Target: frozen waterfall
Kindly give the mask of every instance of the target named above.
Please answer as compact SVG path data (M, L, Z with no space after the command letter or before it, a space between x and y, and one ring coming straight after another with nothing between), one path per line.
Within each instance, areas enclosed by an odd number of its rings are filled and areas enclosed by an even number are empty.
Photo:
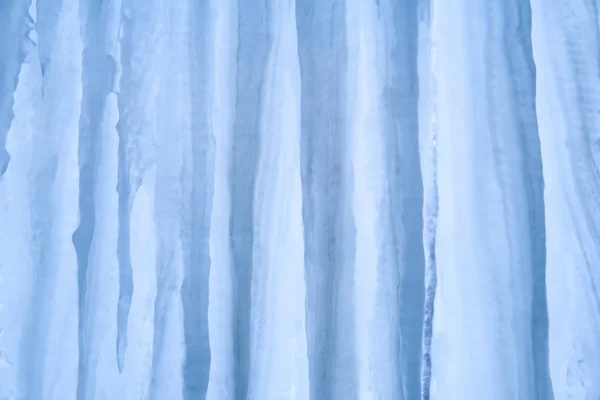
M600 0L0 0L0 400L598 400L600 391Z

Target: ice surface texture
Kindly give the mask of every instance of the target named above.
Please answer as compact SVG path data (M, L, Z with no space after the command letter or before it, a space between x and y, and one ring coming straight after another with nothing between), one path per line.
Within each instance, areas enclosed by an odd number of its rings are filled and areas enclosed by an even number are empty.
M600 25L596 0L0 0L0 400L294 400L600 400Z

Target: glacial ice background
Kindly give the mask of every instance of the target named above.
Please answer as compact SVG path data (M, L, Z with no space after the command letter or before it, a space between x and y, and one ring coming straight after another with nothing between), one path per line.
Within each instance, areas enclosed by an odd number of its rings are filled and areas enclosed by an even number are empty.
M0 0L0 400L168 399L455 400L566 399L600 400L600 33L597 0Z

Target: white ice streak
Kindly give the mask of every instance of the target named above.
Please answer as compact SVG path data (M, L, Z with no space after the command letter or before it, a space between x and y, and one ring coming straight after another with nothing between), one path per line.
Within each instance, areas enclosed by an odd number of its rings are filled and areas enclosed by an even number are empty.
M82 45L77 1L66 0L61 3L57 19L51 10L41 9L37 16L39 23L47 19L51 23L40 26L39 34L48 34L50 42L46 43L40 40L36 50L43 51L49 57L36 67L42 72L42 103L36 116L39 120L34 141L30 175L33 197L31 207L34 218L36 270L30 311L27 337L31 340L23 354L28 358L20 361L21 365L29 365L20 394L31 398L60 399L72 397L76 391L78 347L72 344L77 343L77 321L73 316L77 314L77 259L70 238L78 224L78 173L77 162L79 115L81 108ZM61 360L60 365L56 365L57 358ZM42 26L50 31L41 31Z
M233 335L235 318L233 314L234 308L232 261L230 251L230 228L229 221L231 214L230 193L230 164L232 135L234 122L236 70L237 0L213 0L210 4L211 33L213 38L209 50L212 54L211 76L212 88L212 108L209 112L212 119L212 127L215 144L214 189L213 205L210 226L210 248L211 268L209 280L208 328L211 353L210 373L207 394L207 400L227 400L235 398L235 382L234 377L235 365Z
M371 1L355 0L348 2L346 10L346 32L348 43L348 57L346 110L349 157L353 180L351 203L356 231L355 246L353 292L355 335L356 379L356 395L358 399L401 398L402 392L398 390L398 348L397 311L399 306L397 296L397 271L392 259L389 226L386 217L389 205L385 150L386 138L385 108L383 103L384 87L387 77L386 60L388 41L380 7Z
M436 236L436 258L437 284L433 327L431 399L507 399L536 398L537 383L534 343L537 335L533 332L532 313L544 313L546 308L533 310L532 274L536 268L544 268L535 242L543 241L543 231L536 224L535 196L541 196L541 177L534 174L535 155L529 144L537 134L534 121L532 67L527 61L523 36L518 36L524 11L513 2L495 1L462 2L455 5L445 1L434 1L432 20L432 65L434 80L432 127L436 133L437 173L439 212Z
M273 0L268 3L268 30L271 40L266 63L259 127L260 144L254 202L254 233L250 353L249 399L308 399L308 369L305 315L304 245L302 215L302 196L300 174L300 78L294 0Z
M533 29L532 28L533 51L537 72L537 91L536 102L544 170L547 237L547 289L549 324L550 371L555 399L600 399L600 266L600 177L598 166L600 159L600 51L598 2L578 0L566 2L550 2L531 0Z

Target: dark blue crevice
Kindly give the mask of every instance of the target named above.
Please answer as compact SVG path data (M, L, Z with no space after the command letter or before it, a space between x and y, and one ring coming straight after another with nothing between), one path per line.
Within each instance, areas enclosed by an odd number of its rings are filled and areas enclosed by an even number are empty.
M344 232L340 227L343 217L342 158L344 132L344 81L346 60L345 37L345 3L339 0L311 0L296 2L296 21L298 33L298 48L301 76L301 155L304 239L305 243L306 319L310 389L310 398L314 400L327 400L333 398L332 383L336 374L334 370L337 337L338 281L343 240L349 232ZM346 365L346 371L353 365Z
M190 23L192 36L190 42L191 68L191 94L193 115L191 128L192 135L191 140L192 152L190 181L182 181L184 203L181 235L184 249L184 276L181 289L185 351L185 358L183 366L183 400L205 399L208 386L211 358L208 327L209 274L211 269L210 248L210 225L214 187L214 154L215 148L210 117L212 112L209 74L211 69L209 5L191 1Z
M92 333L89 327L88 301L90 266L90 251L96 225L95 206L95 192L97 168L99 160L103 118L106 98L112 89L115 71L115 62L105 51L102 39L105 22L102 15L102 5L96 1L88 0L83 3L79 13L82 24L81 32L83 44L82 87L82 100L79 127L78 151L79 173L79 225L72 238L76 253L78 269L78 331L79 351L77 389L77 400L83 400L95 391L95 379L91 364L90 355L91 349L90 344Z
M253 216L254 188L259 146L259 120L262 90L268 45L267 28L267 5L265 0L251 3L239 2L237 65L237 93L235 122L233 135L232 158L230 182L231 186L231 214L230 227L235 295L234 305L235 321L234 331L235 381L235 399L246 399L248 391L250 366L250 322L253 245Z
M395 251L396 265L401 278L399 282L399 352L398 356L400 374L398 378L405 399L417 399L421 394L421 372L423 360L424 340L430 341L435 281L425 281L426 267L429 273L435 268L435 236L428 233L425 238L428 248L425 252L423 238L424 222L423 218L424 194L419 148L418 101L419 97L418 56L418 0L410 0L392 4L394 35L391 58L392 75L385 96L386 114L391 117L386 143L388 164L390 209ZM427 214L427 221L430 225L434 215ZM430 258L426 263L425 254Z

